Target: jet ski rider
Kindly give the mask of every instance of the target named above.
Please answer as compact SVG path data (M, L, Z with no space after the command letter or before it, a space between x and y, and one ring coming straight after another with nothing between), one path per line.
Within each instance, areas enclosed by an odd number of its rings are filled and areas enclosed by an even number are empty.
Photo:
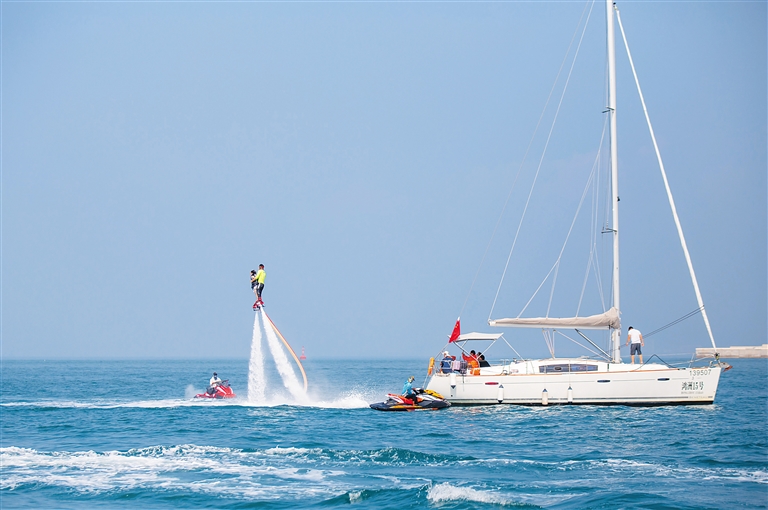
M209 386L207 390L207 393L211 395L215 394L218 387L222 382L222 380L218 377L216 372L214 372L209 382Z
M413 401L415 405L417 402L417 396L413 389L412 384L415 379L415 376L410 376L404 384L402 392L402 396Z

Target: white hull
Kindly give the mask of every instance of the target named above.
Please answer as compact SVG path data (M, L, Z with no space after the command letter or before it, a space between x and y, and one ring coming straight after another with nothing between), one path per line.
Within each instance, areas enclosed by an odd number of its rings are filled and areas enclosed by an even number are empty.
M660 364L637 365L590 360L582 358L576 359L550 359L519 361L480 369L479 375L454 373L446 374L438 372L430 377L427 388L443 395L451 404L466 405L505 404L532 405L581 404L602 405L679 405L710 404L714 401L722 368L718 365L690 368L673 368Z

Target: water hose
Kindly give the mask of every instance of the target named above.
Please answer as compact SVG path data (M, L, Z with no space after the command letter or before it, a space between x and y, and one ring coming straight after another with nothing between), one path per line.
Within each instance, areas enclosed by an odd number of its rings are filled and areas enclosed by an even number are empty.
M294 351L264 310L263 307L261 310L263 315L291 354L299 368L303 378L304 386L304 391L307 392L308 384L306 374L302 365L299 359Z

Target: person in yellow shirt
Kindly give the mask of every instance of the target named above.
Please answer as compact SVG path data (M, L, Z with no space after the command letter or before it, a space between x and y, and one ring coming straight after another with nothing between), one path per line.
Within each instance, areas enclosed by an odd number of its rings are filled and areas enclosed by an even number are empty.
M264 265L260 263L258 272L254 270L251 270L251 286L253 291L256 295L257 299L253 306L253 309L256 310L264 305L262 298L262 293L264 286L264 282L266 277L266 273L264 269Z

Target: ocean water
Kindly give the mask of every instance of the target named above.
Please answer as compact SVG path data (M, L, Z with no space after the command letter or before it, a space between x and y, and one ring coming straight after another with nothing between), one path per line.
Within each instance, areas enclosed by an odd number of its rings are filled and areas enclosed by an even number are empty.
M425 361L307 361L311 404L293 405L276 372L266 373L268 405L254 406L247 403L248 360L211 361L1 361L0 508L408 508L679 508L768 508L768 363L764 360L735 360L733 369L723 375L715 405L641 408L585 406L539 407L454 407L438 412L387 413L370 410L366 405L398 390L412 372L420 383L427 367ZM213 370L229 380L239 397L231 401L195 401L189 397L203 390Z

